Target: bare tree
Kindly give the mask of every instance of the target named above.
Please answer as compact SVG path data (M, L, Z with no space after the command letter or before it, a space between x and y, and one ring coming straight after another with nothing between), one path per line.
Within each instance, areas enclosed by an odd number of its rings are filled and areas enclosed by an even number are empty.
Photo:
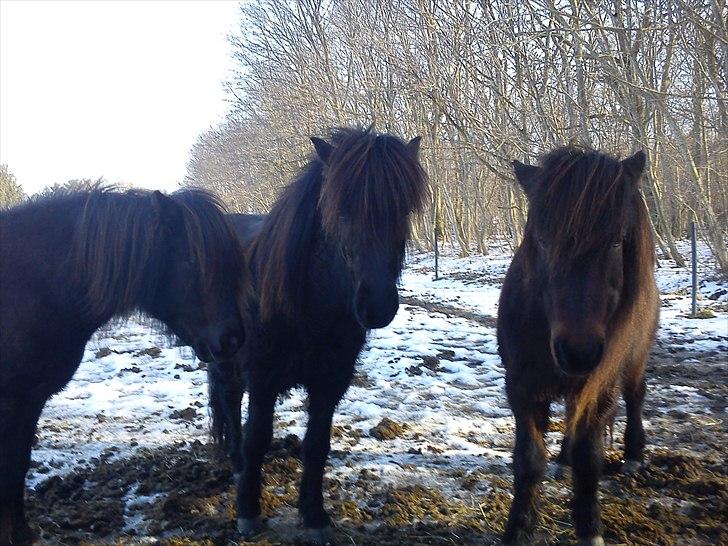
M370 125L408 137L423 135L422 157L431 178L433 201L430 211L417 220L413 233L422 244L430 244L436 227L466 254L474 247L486 253L489 240L497 236L518 244L524 223L527 204L511 175L511 159L532 160L555 146L570 144L591 146L622 155L643 148L651 158L643 189L661 252L683 264L676 240L685 234L689 220L696 219L723 272L728 274L726 243L728 212L728 43L726 0L518 0L436 2L432 0L342 0L338 2L267 0L242 4L240 30L230 41L238 72L228 83L232 110L226 123L203 134L192 151L187 182L216 188L239 210L267 210L281 185L293 175L309 152L308 135L322 134L336 125Z
M12 206L21 202L25 199L25 195L20 185L13 174L9 169L7 164L0 164L0 209Z

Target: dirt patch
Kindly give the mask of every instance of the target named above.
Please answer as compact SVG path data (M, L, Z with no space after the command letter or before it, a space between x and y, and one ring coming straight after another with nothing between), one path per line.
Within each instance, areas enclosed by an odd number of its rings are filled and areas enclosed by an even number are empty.
M432 371L437 371L440 366L440 359L436 356L432 356L426 355L428 356L422 356L422 366Z
M494 276L492 272L464 271L449 271L446 277L461 281L466 285L476 285L480 286L485 285L495 285L500 286L505 278L503 277Z
M66 544L138 544L143 536L153 536L168 546L238 544L235 529L235 495L229 463L219 458L214 446L195 443L157 450L141 450L132 458L113 460L111 455L91 461L92 465L62 477L52 477L40 484L28 499L29 516L47 541L61 541ZM451 475L461 483L457 493L446 495L436 487L417 485L395 487L384 482L378 473L365 469L347 478L327 478L324 485L326 504L337 526L332 533L337 544L497 544L510 507L510 469L493 465L488 471L477 469L467 473L453 469ZM728 476L721 462L658 451L650 453L647 467L632 478L612 472L602 482L602 505L607 538L609 544L705 545L727 543L728 526L722 517L728 510ZM257 539L257 544L295 544L300 538L295 509L302 468L299 438L292 435L276 440L264 465L263 515L267 518L267 528ZM544 483L539 537L542 544L569 544L574 540L568 509L570 493L567 483L551 480ZM336 453L337 458L348 459L347 453Z
M104 347L100 349L95 353L95 358L98 359L103 358L112 354L112 350L107 347Z
M175 410L170 414L170 418L174 419L178 419L188 421L194 421L197 416L197 412L196 408L192 407L188 407L181 410Z
M151 347L139 351L134 355L138 357L143 356L149 356L153 358L158 358L162 352L160 348L156 347Z
M496 317L468 311L454 306L438 303L430 302L407 296L401 296L399 301L403 304L419 307L425 309L430 312L443 314L449 317L453 316L469 320L490 328L496 328Z
M385 416L377 425L370 429L369 435L381 441L390 440L403 436L409 425L399 423Z

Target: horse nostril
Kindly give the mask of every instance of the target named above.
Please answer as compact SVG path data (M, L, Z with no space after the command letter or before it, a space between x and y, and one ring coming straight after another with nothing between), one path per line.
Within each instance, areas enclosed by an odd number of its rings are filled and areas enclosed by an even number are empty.
M232 355L238 351L242 344L240 336L235 333L228 333L223 335L220 341L221 348L223 353L228 355Z
M554 354L558 365L565 373L579 375L590 373L600 362L603 354L604 346L603 340L593 341L575 344L564 339L558 339L554 341Z
M557 362L563 369L568 361L568 355L565 341L561 339L554 340L554 351Z
M601 342L595 342L592 349L591 360L595 365L600 362L603 354L604 347L604 343L600 341Z

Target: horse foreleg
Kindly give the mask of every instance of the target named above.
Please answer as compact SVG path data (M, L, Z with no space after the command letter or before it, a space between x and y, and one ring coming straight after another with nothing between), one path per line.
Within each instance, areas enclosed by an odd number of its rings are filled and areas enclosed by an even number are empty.
M504 544L520 544L527 543L534 529L537 519L538 485L543 476L546 466L546 450L543 437L548 423L549 403L529 402L511 403L516 421L516 436L513 457L514 483L514 497L510 510L503 539Z
M46 400L40 402L30 399L20 399L0 394L0 468L0 546L34 544L38 539L38 535L28 526L24 509L24 493L25 479L30 463L31 448L38 419Z
M260 514L261 474L263 458L271 443L273 432L273 415L276 398L276 392L250 384L249 389L249 395L248 414L242 446L243 460L242 469L237 489L238 529L241 534L246 537L257 533L260 529L259 515Z
M571 439L570 454L572 465L572 470L574 493L572 508L576 533L580 546L603 546L601 517L597 493L603 462L603 432L604 422L577 429Z
M222 446L232 462L236 483L239 479L243 468L241 410L242 398L245 391L245 384L243 378L237 373L234 362L218 362L208 365L209 404L212 422L211 426L214 439Z
M330 519L323 506L323 493L322 493L324 469L330 449L330 438L333 415L336 405L345 391L347 387L339 388L327 384L326 387L320 386L309 390L308 424L303 444L303 473L300 485L298 508L307 532L307 542L314 544L323 544L327 543L328 528L330 524Z
M635 473L641 466L644 458L645 438L645 433L642 421L642 412L646 389L646 383L644 375L644 359L628 370L623 383L622 393L626 404L626 427L624 437L624 444L625 448L624 455L625 463L622 470L627 473Z

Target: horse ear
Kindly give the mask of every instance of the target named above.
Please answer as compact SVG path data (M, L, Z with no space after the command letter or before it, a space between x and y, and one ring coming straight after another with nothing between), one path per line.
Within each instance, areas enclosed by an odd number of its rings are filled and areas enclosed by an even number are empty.
M540 170L540 167L523 163L515 159L512 163L516 179L527 195L529 194L535 183L538 174Z
M408 150L412 155L413 157L417 158L419 155L421 140L421 136L416 136L408 142L406 146Z
M168 196L157 190L156 190L151 193L152 205L162 224L170 228L177 228L183 220L182 211L178 203Z
M323 163L328 164L330 159L331 154L333 150L333 146L326 141L320 138L314 137L309 137L316 151L316 153L319 158Z
M631 156L621 161L624 172L628 174L633 180L638 182L646 166L646 154L641 150Z

